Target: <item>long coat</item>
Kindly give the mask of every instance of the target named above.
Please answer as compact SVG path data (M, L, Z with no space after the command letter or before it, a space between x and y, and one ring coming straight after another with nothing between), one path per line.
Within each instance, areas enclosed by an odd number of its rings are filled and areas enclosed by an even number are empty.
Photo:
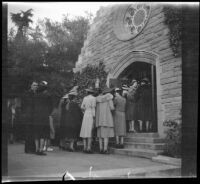
M152 97L151 86L149 85L144 85L139 88L139 98L137 106L137 116L138 120L147 121L151 121L152 119L152 112L153 114L152 107Z
M25 132L25 152L33 152L35 151L34 134L34 117L35 109L33 108L37 107L35 105L36 93L34 93L31 89L24 94L22 102L22 110L21 119Z
M23 97L22 104L22 117L23 123L27 125L28 124L29 124L33 125L34 115L36 104L35 106L36 95L38 95L31 90L30 90L26 92Z
M79 137L80 133L80 131L83 115L81 109L77 103L72 100L73 101L69 101L65 107L66 109L65 113L63 115L63 122L62 127L63 125L62 136L64 138L75 139Z
M36 96L34 106L34 114L33 112L34 120L34 124L37 125L42 125L49 126L49 117L52 111L52 106L50 94L46 91L45 91L38 93Z
M113 96L113 95L108 93L108 94L103 95L96 97L97 106L96 111L96 127L114 127L113 117L112 112L113 109L114 111Z
M128 92L127 96L126 111L126 120L137 120L137 110L136 112L137 105L138 95L137 97L138 93L137 95L137 89L135 88L131 88Z
M67 111L66 108L68 101L67 103L67 99L61 99L59 106L60 114L60 124L59 135L59 139L61 139L65 138L66 134L66 130L65 132L66 126L65 128L66 124L65 126L66 122L65 123L66 119L66 115Z
M85 112L84 113L80 135L80 137L84 138L88 137L92 137L92 131L94 123L95 112L96 102L96 98L91 95L87 95L89 96L86 96L83 100L81 107Z
M118 94L117 94L115 98L114 99L115 112L114 113L114 125L115 135L118 136L125 136L126 134L126 120L125 116L126 104L126 99Z

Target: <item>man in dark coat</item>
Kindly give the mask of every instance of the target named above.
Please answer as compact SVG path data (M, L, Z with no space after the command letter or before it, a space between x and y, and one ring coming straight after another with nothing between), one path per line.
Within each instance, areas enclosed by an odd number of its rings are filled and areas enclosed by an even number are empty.
M47 154L43 152L44 144L44 139L48 139L50 135L49 118L49 116L52 110L51 98L49 93L47 90L47 83L48 82L45 81L41 82L39 88L38 87L38 92L35 99L34 108L34 112L33 116L34 122L34 130L33 128L35 141L36 149L36 154L41 155L45 155Z
M37 82L33 82L31 86L31 89L25 93L25 94L22 101L22 110L23 122L25 129L25 153L35 153L35 145L33 131L33 127L34 127L33 123L33 119L34 107L35 99L37 92L38 84Z
M139 98L137 106L137 116L138 120L140 123L140 130L150 131L152 122L152 97L151 86L149 82L148 78L144 78L143 80L142 78L140 89L139 87L139 92L138 92L140 97Z

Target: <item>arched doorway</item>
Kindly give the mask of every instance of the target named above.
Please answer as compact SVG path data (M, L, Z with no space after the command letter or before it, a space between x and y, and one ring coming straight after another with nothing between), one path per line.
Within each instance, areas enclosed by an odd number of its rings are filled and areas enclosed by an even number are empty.
M109 81L109 86L112 87L121 87L123 83L124 84L129 84L133 78L134 78L140 81L142 78L147 77L150 81L151 86L152 106L153 113L152 114L152 127L151 132L157 132L158 130L158 124L157 101L157 92L156 71L156 55L147 52L141 51L132 51L122 58L114 68L112 72L111 70Z

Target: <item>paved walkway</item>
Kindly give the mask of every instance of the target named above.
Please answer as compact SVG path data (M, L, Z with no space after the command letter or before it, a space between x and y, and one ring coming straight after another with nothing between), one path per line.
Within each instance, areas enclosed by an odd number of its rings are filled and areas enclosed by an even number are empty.
M18 179L35 178L37 177L58 178L62 179L63 174L67 171L76 177L87 177L92 174L98 176L116 176L120 177L122 173L126 174L132 170L141 170L153 168L160 168L165 166L169 167L169 165L153 162L149 159L133 157L124 156L120 155L104 155L96 153L94 154L87 154L80 152L73 152L61 151L56 146L53 152L48 152L46 156L40 156L32 154L24 154L24 144L16 143L12 145L8 145L8 176L13 177L17 177Z

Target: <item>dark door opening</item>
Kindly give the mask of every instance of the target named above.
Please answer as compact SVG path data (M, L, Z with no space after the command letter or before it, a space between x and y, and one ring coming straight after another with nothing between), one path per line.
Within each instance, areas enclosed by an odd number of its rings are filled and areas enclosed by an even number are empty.
M140 81L145 77L147 77L149 80L151 85L152 95L152 107L153 111L152 118L152 128L151 132L157 132L157 97L156 90L157 92L156 85L156 68L154 65L144 62L135 62L130 65L120 74L118 78L114 80L110 80L111 87L121 87L122 84L126 84L129 85L133 78L139 81Z

